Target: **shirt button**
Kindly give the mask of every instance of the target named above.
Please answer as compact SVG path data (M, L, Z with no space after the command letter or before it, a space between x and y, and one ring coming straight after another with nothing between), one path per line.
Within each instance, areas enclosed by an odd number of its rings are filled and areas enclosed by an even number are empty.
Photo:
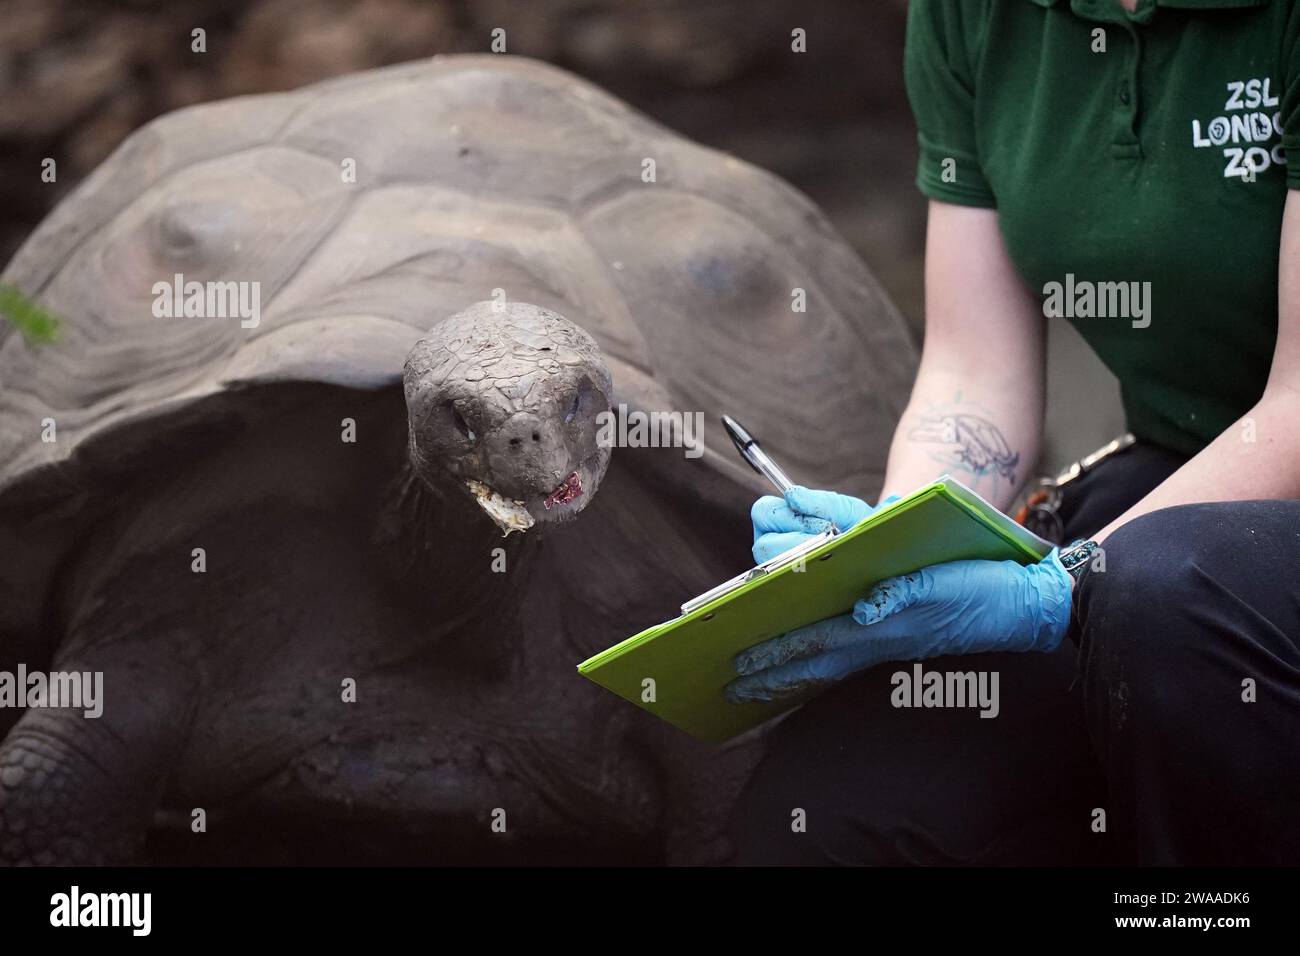
M1119 89L1119 99L1122 104L1127 105L1130 103L1130 94L1128 82L1126 80L1121 82Z

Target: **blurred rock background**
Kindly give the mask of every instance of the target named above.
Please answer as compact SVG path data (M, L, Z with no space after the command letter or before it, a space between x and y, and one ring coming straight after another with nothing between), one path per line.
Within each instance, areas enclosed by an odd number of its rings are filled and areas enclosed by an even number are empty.
M544 59L586 76L671 128L778 173L816 200L866 261L920 333L923 310L921 270L925 202L913 185L916 141L901 80L906 0L42 0L0 0L0 262L6 262L48 210L135 129L156 115L197 102L295 87L331 76L447 52L488 52L494 28L504 28L509 53ZM1047 463L1053 467L1102 443L1121 427L1112 394L1097 402L1051 404ZM1094 384L1113 393L1113 386L1072 332L1061 324L1053 333L1054 380L1075 389ZM38 174L44 157L58 160L58 182L44 185ZM791 52L791 30L806 30L807 53ZM191 52L191 30L206 30L206 53Z

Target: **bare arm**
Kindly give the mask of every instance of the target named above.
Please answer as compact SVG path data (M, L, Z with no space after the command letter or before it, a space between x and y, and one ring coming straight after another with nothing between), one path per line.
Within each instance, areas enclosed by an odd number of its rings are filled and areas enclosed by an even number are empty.
M1005 249L995 210L930 202L925 263L926 325L921 363L911 397L894 436L882 495L904 495L945 472L961 479L1000 508L1006 509L1037 460L1043 419L1045 360L1045 321L1039 301L1021 281Z
M1300 498L1300 192L1291 189L1287 196L1282 226L1279 271L1279 327L1272 367L1264 395L1246 415L1222 434L1143 499L1095 537L1101 541L1119 526L1145 513L1183 503L1232 500Z

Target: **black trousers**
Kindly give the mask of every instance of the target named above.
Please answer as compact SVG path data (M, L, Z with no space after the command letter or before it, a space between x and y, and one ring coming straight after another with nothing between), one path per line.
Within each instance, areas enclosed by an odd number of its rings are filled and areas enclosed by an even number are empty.
M1105 541L1105 570L1089 572L1076 590L1071 637L1054 653L976 655L925 660L924 670L998 672L1000 703L996 719L981 718L976 709L893 707L891 675L911 664L883 665L824 692L773 728L767 753L732 815L733 835L741 864L1300 864L1300 501L1244 501L1168 508L1129 522ZM1067 486L1061 512L1069 539L1097 532L1182 464L1180 458L1138 444Z

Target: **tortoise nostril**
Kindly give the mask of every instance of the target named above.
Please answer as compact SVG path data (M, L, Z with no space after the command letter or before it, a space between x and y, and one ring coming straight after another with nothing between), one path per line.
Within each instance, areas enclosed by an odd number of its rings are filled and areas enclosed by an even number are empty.
M515 437L508 440L511 447L518 447L521 443L522 439Z
M532 441L536 442L540 441L540 434L535 431L532 434Z

